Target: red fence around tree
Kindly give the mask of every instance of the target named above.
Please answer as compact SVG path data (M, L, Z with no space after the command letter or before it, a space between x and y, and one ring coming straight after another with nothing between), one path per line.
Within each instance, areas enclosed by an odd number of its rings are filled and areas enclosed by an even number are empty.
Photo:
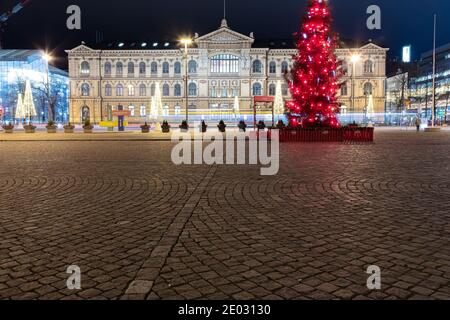
M289 142L321 143L332 142L355 143L374 143L374 128L366 128L344 127L345 128L315 129L306 129L302 128L296 129L285 129L279 131L280 142L288 143Z

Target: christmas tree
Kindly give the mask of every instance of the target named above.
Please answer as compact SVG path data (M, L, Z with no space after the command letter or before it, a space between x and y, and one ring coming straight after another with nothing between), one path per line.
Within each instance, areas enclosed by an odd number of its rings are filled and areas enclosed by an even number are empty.
M23 104L22 106L24 110L25 116L29 118L29 122L31 123L31 118L36 116L37 115L35 105L33 99L32 91L31 87L30 80L26 80L25 92L23 98Z
M293 99L288 105L290 122L291 126L316 127L339 127L340 125L336 117L339 111L336 95L339 88L338 80L341 75L338 71L338 63L334 52L337 45L337 38L331 31L332 20L327 0L310 0L306 16L300 31L297 35L298 39L297 43L298 53L294 58L294 65L290 75L290 89Z

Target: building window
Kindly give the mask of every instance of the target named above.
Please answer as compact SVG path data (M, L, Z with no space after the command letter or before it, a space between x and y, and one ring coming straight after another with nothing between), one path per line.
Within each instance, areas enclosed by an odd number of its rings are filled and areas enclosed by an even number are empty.
M140 107L140 115L141 117L145 117L146 115L146 105L145 107L144 105Z
M164 106L163 109L163 116L167 117L168 116L170 115L169 108L168 106Z
M179 62L175 62L174 67L174 73L178 75L181 74L181 63Z
M369 96L367 95L372 95L373 93L373 87L371 83L368 82L364 84L364 95Z
M180 97L182 94L181 90L182 92L181 85L179 84L175 84L174 89L174 94L176 97Z
M190 60L188 64L188 72L192 74L195 73L197 73L197 62L194 60Z
M145 84L141 84L139 88L139 92L140 96L146 96L146 86Z
M272 74L276 74L276 63L277 62L274 61L270 62L269 69L269 73Z
M177 116L181 114L181 107L179 106L175 106L174 110L174 114Z
M222 91L221 95L223 98L227 98L228 96L228 89L224 87L223 89L222 87Z
M163 74L169 74L169 64L168 62L164 62L162 66L163 70Z
M282 94L283 96L287 96L288 94L289 89L288 91L288 85L286 84L282 84Z
M341 63L341 69L344 74L347 74L348 72L348 62L345 60L344 59Z
M282 64L282 73L285 74L289 72L289 66L288 62L284 61Z
M145 76L146 74L146 64L143 62L142 61L139 65L139 75L141 76Z
M216 87L211 87L211 91L210 94L212 98L216 98L217 96L217 92Z
M134 96L135 94L135 87L133 85L129 85L128 88L128 96Z
M134 63L133 62L129 62L128 65L128 77L134 77L135 71Z
M90 88L89 84L85 83L83 83L81 87L81 95L84 96L89 96L90 94Z
M123 96L123 85L119 84L118 86L117 84L116 91L116 96Z
M88 62L87 61L83 61L81 64L81 75L86 76L88 76L90 73L90 66Z
M106 62L104 66L104 71L105 77L110 77L111 75L111 64L110 62Z
M188 88L189 90L189 96L197 96L197 85L194 83L190 83Z
M152 75L156 75L158 71L158 67L156 62L152 62L151 65L151 71Z
M131 117L134 117L135 115L135 107L133 106L129 106L128 109L130 111Z
M369 74L373 73L373 62L371 60L367 60L366 62L365 60L364 67L364 73Z
M156 85L154 84L152 84L150 89L151 91L151 96L154 96L155 94L156 89Z
M262 94L262 87L260 83L256 83L254 84L253 85L253 96L261 96Z
M216 55L212 57L210 62L211 64L211 73L238 73L239 71L239 57L233 55L227 54L219 54L221 55Z
M168 84L164 84L163 87L163 96L168 97L170 94L170 88Z
M116 67L116 76L118 77L122 77L123 75L123 64L121 62L117 62Z
M269 95L271 96L275 96L276 94L276 85L274 84L270 84L269 89Z
M108 83L105 87L105 95L108 96L112 96L112 86L109 84Z
M346 84L345 84L341 86L341 96L347 96L348 94L348 88Z
M262 64L260 60L255 60L253 63L252 72L255 73L262 73Z

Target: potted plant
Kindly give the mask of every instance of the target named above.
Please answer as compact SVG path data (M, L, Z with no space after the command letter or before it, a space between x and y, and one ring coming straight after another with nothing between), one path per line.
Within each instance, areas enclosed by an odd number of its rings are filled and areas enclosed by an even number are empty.
M238 127L241 133L242 132L246 132L247 127L247 123L246 125L245 121L241 120L238 125Z
M206 121L202 121L201 125L199 127L201 133L206 133L207 131L207 127L208 127L205 122Z
M189 128L189 126L187 122L188 121L183 120L185 121L182 121L182 123L179 127L182 133L183 132L188 132Z
M258 130L262 131L266 129L266 127L265 122L261 120L261 121L258 122L257 126Z
M147 123L146 121L145 124L141 126L140 126L142 134L143 133L149 133L150 131L150 127Z
M220 132L224 133L226 130L226 125L223 120L221 120L218 125L219 132Z
M91 125L90 120L85 120L83 127L84 133L93 133L94 126Z
M162 133L169 133L170 131L171 126L169 125L167 121L163 121L163 123L161 127Z
M56 133L57 131L57 127L54 122L55 121L50 120L49 122L48 120L48 123L46 127L47 131L47 133Z
M282 130L286 128L286 126L282 120L279 120L276 125L276 129Z
M35 133L36 127L37 126L34 126L31 122L29 123L28 124L23 126L23 127L25 131L25 133Z
M75 126L74 126L69 122L68 124L63 127L64 128L64 132L67 133L74 133Z
M2 125L3 130L4 128L5 133L13 133L14 125L10 123L9 123Z

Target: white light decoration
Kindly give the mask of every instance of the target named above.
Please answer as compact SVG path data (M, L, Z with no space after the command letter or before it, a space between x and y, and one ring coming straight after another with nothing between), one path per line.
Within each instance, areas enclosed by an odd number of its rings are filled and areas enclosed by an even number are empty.
M285 105L282 93L282 88L281 81L277 81L275 97L274 102L274 112L275 116L279 116L284 114L285 112Z

